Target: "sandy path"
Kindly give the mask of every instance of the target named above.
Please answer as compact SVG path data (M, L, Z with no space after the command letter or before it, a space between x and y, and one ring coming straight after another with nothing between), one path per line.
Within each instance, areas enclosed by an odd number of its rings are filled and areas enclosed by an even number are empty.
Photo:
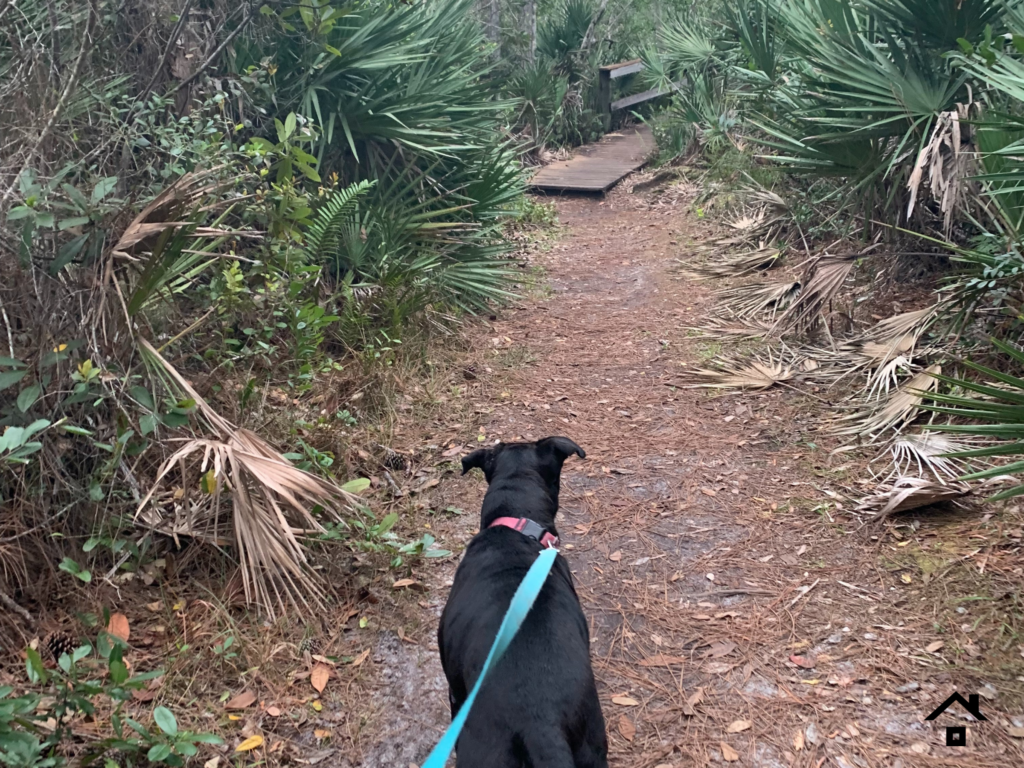
M560 531L593 631L593 656L609 732L613 767L700 766L727 762L752 766L1004 766L1024 764L1021 740L1009 737L1001 700L983 700L990 722L970 729L968 748L944 747L944 725L968 724L958 714L932 724L922 719L954 690L976 691L985 681L968 668L950 671L939 655L923 650L936 639L930 599L877 565L878 542L843 518L845 469L817 445L809 427L815 402L787 391L719 397L674 387L680 367L714 353L687 335L708 309L710 287L678 277L675 258L689 257L703 227L684 198L657 205L618 189L605 200L566 197L556 203L565 234L550 250L536 255L553 290L475 330L473 363L479 376L464 388L474 423L433 424L439 448L476 445L477 433L490 442L567 434L587 450L588 459L565 464ZM417 766L449 720L433 634L454 562L425 568L429 593L407 600L406 643L385 632L376 649L375 727L368 727L360 766ZM473 535L484 482L475 475L442 479L433 507L459 506L466 514L433 522L439 540L457 550ZM1013 684L1014 672L1007 669L999 690Z

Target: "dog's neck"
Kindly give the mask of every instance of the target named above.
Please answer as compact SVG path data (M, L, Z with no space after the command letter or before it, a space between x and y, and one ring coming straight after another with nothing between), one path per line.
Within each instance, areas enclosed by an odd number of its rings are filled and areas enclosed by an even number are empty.
M553 499L549 490L542 485L524 484L518 482L495 479L489 487L482 504L481 513L481 530L484 530L500 517L528 518L557 535L555 527L555 517L558 511L557 488Z

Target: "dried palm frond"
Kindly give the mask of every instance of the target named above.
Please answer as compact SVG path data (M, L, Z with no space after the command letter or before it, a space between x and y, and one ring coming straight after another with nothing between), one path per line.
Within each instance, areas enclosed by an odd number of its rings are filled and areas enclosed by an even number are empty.
M866 367L873 370L866 385L871 395L883 391L887 393L895 384L898 370L909 367L913 360L915 348L921 336L940 315L944 302L940 302L923 309L900 314L881 321L867 331L861 340L851 345L858 363L855 368Z
M765 191L761 193L760 205L746 211L739 216L725 223L735 232L734 236L716 241L716 245L735 245L769 237L771 229L785 216L786 207L784 202L776 194Z
M872 460L870 465L883 460L891 469L883 479L887 483L897 477L909 476L922 477L929 473L940 483L957 479L968 471L967 463L947 455L967 450L972 447L934 432L902 434L885 450Z
M197 410L218 439L190 439L161 465L152 488L139 504L136 515L155 529L173 536L186 535L219 545L225 542L222 532L222 503L225 490L231 500L230 526L238 552L246 601L262 606L272 616L287 604L309 607L323 605L323 589L311 573L298 537L307 532L320 532L324 529L309 510L317 506L334 519L343 520L342 509L351 508L358 499L330 482L299 469L256 434L233 425L213 410L172 365L168 364L146 340L139 339L146 363L159 366L174 388L196 403ZM180 486L158 495L163 480L177 469ZM188 467L190 460L199 464L190 472ZM201 491L194 490L198 478Z
M745 192L747 199L775 209L779 213L789 210L789 206L785 199L775 192L761 187L746 190Z
M911 339L908 350L920 336L940 314L946 305L946 301L941 301L922 309L899 314L880 321L865 332L864 338L888 345L900 346L904 344L906 339Z
M780 250L762 243L756 250L751 251L728 257L721 260L697 266L686 266L685 271L688 275L698 279L717 279L743 276L758 271L766 270L776 266L782 255Z
M216 177L224 166L185 174L159 193L129 224L111 250L112 255L131 260L130 252L141 243L169 229L192 226L192 222L177 220L193 211L209 195L222 191L234 181ZM196 237L215 237L223 235L252 235L252 232L238 232L198 226L193 233Z
M900 373L909 371L912 364L912 357L904 354L895 353L889 348L874 342L865 342L856 354L862 367L867 367L870 371L866 384L867 398L872 399L888 396L889 392L898 385Z
M883 433L893 430L897 432L916 417L925 393L936 387L937 381L933 374L941 374L941 366L936 364L918 373L893 393L884 404L865 413L860 413L843 420L850 423L846 426L836 430L836 434L845 435L857 434L870 436L870 442L874 442Z
M690 337L695 340L721 339L724 335L738 339L750 340L763 338L769 329L769 325L754 318L731 318L711 317L703 327L692 327L688 330L695 331L699 334Z
M781 361L776 361L769 357L768 361L753 359L745 362L724 360L718 361L718 370L696 369L683 375L692 383L684 384L684 388L730 388L763 389L793 378L795 374L791 366L785 366Z
M767 314L769 320L773 320L779 310L784 309L799 292L801 285L798 281L780 281L757 285L748 285L738 286L719 291L717 295L724 303L726 308L736 317L745 319Z
M938 114L929 142L922 147L908 181L909 199L907 213L908 220L914 209L925 170L929 173L931 195L939 204L944 217L944 232L948 239L956 211L961 208L967 196L969 179L972 175L975 153L969 141L963 142L962 134L970 132L968 117L971 105L957 104L956 109Z
M918 343L921 336L941 315L946 302L939 302L926 308L900 314L883 320L866 330L860 337L841 344L837 350L818 350L817 354L829 364L822 372L823 377L830 380L833 385L846 378L866 370L868 374L864 386L869 400L887 396L897 385L900 374L909 371L918 353Z
M956 502L970 493L971 487L965 483L954 483L942 484L916 477L900 477L892 483L880 487L876 493L861 500L855 509L855 513L871 515L871 522L879 522L894 514L948 501Z
M771 331L773 335L806 330L815 324L848 278L859 254L843 256L824 255L811 264L801 282L803 286L800 293L785 312L775 323Z

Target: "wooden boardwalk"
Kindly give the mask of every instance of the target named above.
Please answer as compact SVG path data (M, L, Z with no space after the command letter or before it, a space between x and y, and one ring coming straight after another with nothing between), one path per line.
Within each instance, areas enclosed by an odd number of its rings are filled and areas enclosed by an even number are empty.
M531 180L530 185L533 189L553 191L604 192L623 178L643 165L656 146L649 127L644 125L627 128L608 134L597 143L581 147L569 160L552 163L540 169Z

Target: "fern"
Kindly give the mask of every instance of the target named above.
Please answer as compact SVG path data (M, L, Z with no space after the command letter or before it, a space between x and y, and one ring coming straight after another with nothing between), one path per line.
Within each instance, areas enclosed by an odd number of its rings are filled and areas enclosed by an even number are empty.
M336 256L339 246L339 239L343 228L348 222L350 215L355 212L357 202L377 182L364 180L339 190L335 190L318 209L313 222L306 235L305 251L308 259L315 263L321 263Z

